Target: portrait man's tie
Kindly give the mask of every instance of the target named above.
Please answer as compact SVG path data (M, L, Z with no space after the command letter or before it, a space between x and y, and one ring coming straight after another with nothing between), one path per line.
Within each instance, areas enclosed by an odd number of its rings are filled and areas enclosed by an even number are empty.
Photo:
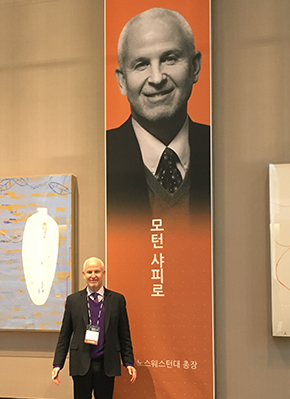
M182 182L182 178L181 174L176 165L179 160L178 155L171 149L167 147L164 151L162 155L155 175L157 179L164 188L171 194L177 191L180 186Z

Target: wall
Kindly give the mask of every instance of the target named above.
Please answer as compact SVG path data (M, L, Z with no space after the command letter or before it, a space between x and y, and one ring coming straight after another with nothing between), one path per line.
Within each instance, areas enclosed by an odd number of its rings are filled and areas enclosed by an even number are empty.
M78 258L80 265L88 257L94 255L104 258L105 254L104 209L105 200L104 195L105 180L104 157L104 108L103 1L86 0L0 0L0 130L1 134L0 149L0 177L74 173L77 177L79 198L78 227L79 249ZM5 396L66 399L72 397L72 385L67 368L61 374L61 385L57 388L50 380L53 354L57 337L57 333L10 332L0 331L0 397ZM80 275L79 286L84 286Z
M272 338L271 333L271 313L268 182L268 163L290 162L290 111L290 76L289 72L290 60L289 46L290 36L290 2L286 0L277 1L271 0L222 0L213 3L212 11L213 33L213 115L214 187L215 217L214 240L216 351L216 385L217 399L260 399L288 398L290 394L290 338Z
M216 399L259 399L288 398L290 393L290 338L275 338L271 337L268 190L268 162L290 162L289 108L290 104L289 46L290 36L290 2L286 0L220 0L212 3L213 62L214 244L216 350ZM38 174L63 173L75 173L78 179L79 201L79 263L92 254L104 257L104 203L103 8L101 0L0 0L0 129L1 133L0 164L1 177ZM50 381L52 355L57 335L52 333L6 332L0 331L0 396L9 396L71 399L71 385L66 368L62 373L62 385L56 388Z

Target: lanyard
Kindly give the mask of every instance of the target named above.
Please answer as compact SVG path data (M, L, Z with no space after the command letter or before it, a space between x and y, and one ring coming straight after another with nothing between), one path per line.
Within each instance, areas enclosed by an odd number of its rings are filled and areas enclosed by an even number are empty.
M100 318L102 310L104 303L104 295L102 299L100 302L101 303L97 319L97 325L96 323L97 328L99 326ZM89 317L89 325L92 325L91 313L89 303L89 296L87 296L88 315Z

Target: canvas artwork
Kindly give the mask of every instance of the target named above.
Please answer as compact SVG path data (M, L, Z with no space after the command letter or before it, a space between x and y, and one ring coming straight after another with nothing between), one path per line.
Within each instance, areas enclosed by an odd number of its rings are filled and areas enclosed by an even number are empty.
M0 329L10 329L56 331L60 329L66 296L71 293L73 288L73 269L74 207L74 187L75 177L71 175L53 175L49 176L20 177L0 179Z
M272 336L290 337L290 243L290 164L270 164L269 169L270 199L270 234L271 256L272 307Z

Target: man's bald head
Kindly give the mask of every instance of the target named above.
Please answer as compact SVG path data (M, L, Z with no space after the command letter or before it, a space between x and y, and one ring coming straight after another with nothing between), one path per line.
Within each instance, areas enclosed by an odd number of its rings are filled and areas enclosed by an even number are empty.
M118 55L118 61L120 69L122 70L124 65L124 60L126 56L126 51L127 41L130 37L130 29L134 26L140 24L147 24L149 25L152 20L159 20L166 21L166 19L172 23L173 22L180 28L180 32L188 46L188 51L194 55L195 50L195 46L193 33L191 27L183 16L178 12L173 10L162 8L155 7L147 10L135 16L130 20L127 23L124 27L119 37L117 53Z

